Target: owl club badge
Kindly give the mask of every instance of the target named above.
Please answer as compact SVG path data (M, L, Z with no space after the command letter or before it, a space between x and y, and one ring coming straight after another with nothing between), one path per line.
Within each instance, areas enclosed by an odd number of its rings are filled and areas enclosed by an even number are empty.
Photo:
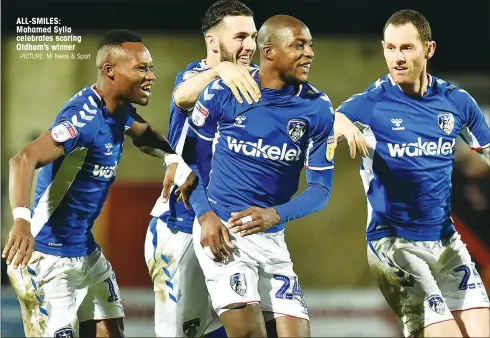
M441 130L445 133L449 135L453 131L454 127L454 117L452 113L446 112L447 113L443 113L439 114L438 119L438 124Z
M332 161L334 157L335 147L335 136L329 136L327 140L326 158L328 161Z

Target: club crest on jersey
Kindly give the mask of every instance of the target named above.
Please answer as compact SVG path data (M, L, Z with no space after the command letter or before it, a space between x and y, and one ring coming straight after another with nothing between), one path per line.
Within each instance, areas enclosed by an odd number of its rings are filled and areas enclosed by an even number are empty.
M302 120L296 119L292 119L288 121L287 131L288 129L288 134L293 141L294 142L296 142L300 140L305 133L306 131L306 123Z
M193 122L195 126L199 127L203 126L209 114L209 111L198 101L197 101L192 113L192 122Z
M51 131L51 135L54 141L61 143L67 141L68 139L75 138L78 134L78 133L75 127L68 121L63 121L63 122L53 127Z
M244 296L247 290L247 286L245 276L243 273L236 273L230 277L230 285L233 290L240 296Z
M428 304L430 308L430 309L439 314L442 315L445 313L445 305L444 301L441 296L437 295L431 295L431 296L427 298Z
M442 131L449 135L453 130L454 128L454 117L452 113L446 112L447 113L442 113L438 115L438 124Z
M334 157L335 147L335 136L329 136L327 140L326 158L328 161L332 161Z
M74 332L73 328L69 327L68 327L57 330L54 335L55 337L56 338L73 338L74 336Z

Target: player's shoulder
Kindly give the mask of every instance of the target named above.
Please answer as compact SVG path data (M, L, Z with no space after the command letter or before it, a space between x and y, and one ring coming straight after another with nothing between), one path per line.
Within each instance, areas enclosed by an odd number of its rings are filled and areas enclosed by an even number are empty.
M220 100L225 100L233 96L231 89L228 86L222 79L218 78L219 79L214 80L208 84L202 92L201 97L204 101L208 101L212 99L215 101L219 99Z
M304 83L298 88L298 92L297 96L303 100L309 101L315 105L320 106L332 106L332 102L326 93L318 89L310 83Z
M433 76L429 77L433 83L434 91L434 95L443 96L447 98L451 101L454 101L464 103L470 100L476 102L472 96L468 92L462 88L454 84L449 81Z
M368 86L365 91L361 94L372 99L378 99L382 97L391 91L395 89L396 84L389 74L386 75L379 78Z
M178 75L181 75L183 80L186 80L194 75L204 71L210 69L210 68L206 63L204 59L203 60L195 61L192 62L187 65L184 70L180 71Z
M102 99L94 89L93 86L88 86L83 88L68 100L57 115L57 119L69 120L74 126L80 128L88 126L91 127L95 127L102 122Z

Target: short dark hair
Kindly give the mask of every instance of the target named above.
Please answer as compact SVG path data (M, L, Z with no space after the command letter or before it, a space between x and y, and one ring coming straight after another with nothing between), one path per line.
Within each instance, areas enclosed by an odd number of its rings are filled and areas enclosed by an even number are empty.
M385 25L383 31L383 35L387 27L391 24L395 26L399 26L410 23L414 25L414 26L418 32L420 40L423 42L427 42L432 40L432 35L430 25L426 17L417 11L408 9L404 9L396 12L389 18Z
M120 46L126 42L142 42L142 39L140 35L133 31L128 30L124 29L115 29L117 30L112 30L108 32L100 43L98 49L107 46Z
M246 6L243 2L236 0L219 0L211 5L206 12L204 16L201 21L201 27L203 34L207 33L210 29L220 24L226 16L253 16L254 14L251 9Z

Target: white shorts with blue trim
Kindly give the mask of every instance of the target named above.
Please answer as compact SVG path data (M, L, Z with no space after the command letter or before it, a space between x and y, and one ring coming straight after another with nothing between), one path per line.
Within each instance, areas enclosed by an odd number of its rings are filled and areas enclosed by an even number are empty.
M299 283L297 274L294 272L293 265L285 240L284 230L273 233L259 233L244 237L230 232L230 237L234 246L232 257L225 262L217 262L209 256L203 248L200 242L201 227L196 219L193 226L194 246L195 252L206 278L206 283L215 311L220 315L224 312L238 305L259 303L263 312L265 321L282 316L290 316L309 320L307 308ZM228 222L222 221L225 226L229 226Z
M211 305L203 274L196 257L192 243L192 235L174 230L170 230L164 222L157 218L153 218L148 229L145 244L145 258L154 287L155 297L155 332L158 337L199 337L222 326Z
M489 308L489 301L485 288L468 251L459 234L455 234L449 238L437 241L415 241L394 237L390 237L368 242L368 261L371 272L389 305L401 320L403 324L403 332L405 336L409 336L427 326L435 323L453 319L452 312L476 308Z
M14 290L19 299L26 337L69 337L78 336L78 324L85 321L118 318L124 317L124 313L119 290L112 267L101 251L98 249L86 256L74 258L62 257L46 254L35 250L25 270L20 267L13 269L11 264L8 269L8 275Z

